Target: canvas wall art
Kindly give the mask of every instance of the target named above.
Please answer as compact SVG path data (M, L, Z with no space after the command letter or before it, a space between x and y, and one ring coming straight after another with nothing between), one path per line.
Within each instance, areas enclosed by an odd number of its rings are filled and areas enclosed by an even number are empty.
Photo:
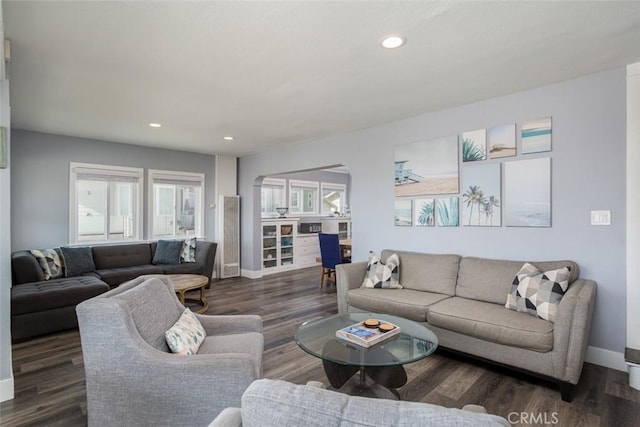
M434 199L415 199L413 202L413 224L417 226L435 226L435 206Z
M469 162L483 160L487 159L486 131L484 128L479 130L471 131L462 133L461 139L462 141L462 158L463 162Z
M501 226L501 176L499 163L492 163L466 167L463 174L462 207L462 224L465 226Z
M430 140L398 145L395 150L395 196L415 196L445 194L454 194L459 192L458 151L458 143L456 135Z
M505 222L507 226L540 227L551 227L551 159L547 157L535 159L505 162L505 199L504 207Z
M515 124L507 124L509 125L498 126L490 128L488 132L489 146L489 155L491 159L515 156L516 154L516 128Z
M552 124L551 117L547 117L542 119L530 121L523 123L521 133L522 149L522 153L525 154L551 151L552 135Z
M412 226L412 201L409 199L395 199L395 207L394 222L396 226Z
M436 212L435 217L437 226L448 227L455 227L459 226L459 197L452 197L450 198L440 198L436 199Z

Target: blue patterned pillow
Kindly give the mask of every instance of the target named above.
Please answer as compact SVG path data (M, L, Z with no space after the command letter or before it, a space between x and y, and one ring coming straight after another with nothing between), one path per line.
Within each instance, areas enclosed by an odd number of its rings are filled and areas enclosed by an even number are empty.
M183 242L182 240L158 240L156 249L152 263L155 264L178 264L180 261L180 255L182 250Z
M93 259L91 249L90 247L61 247L60 250L62 254L65 270L65 277L72 277L81 275L85 273L94 272L96 269Z
M206 332L196 316L187 307L180 318L169 330L165 332L165 337L168 345L173 353L183 355L191 355L196 354L199 348L206 336Z

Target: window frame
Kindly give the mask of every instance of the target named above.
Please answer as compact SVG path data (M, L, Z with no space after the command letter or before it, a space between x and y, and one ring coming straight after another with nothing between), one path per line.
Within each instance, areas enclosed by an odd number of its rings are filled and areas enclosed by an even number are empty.
M143 215L144 207L143 203L144 175L144 168L139 168L109 165L73 162L69 162L69 245L85 245L89 244L93 245L109 243L116 243L138 241L142 240L143 232ZM106 225L105 235L107 239L95 240L79 240L78 204L79 200L78 191L78 175L83 173L88 175L105 176L111 176L115 178L123 178L132 179L136 184L135 194L131 199L134 205L132 207L134 224L132 228L133 234L131 238L113 239L109 239L110 215L110 189L107 190L106 211L105 219ZM107 179L109 183L114 182Z
M263 187L272 188L280 188L282 192L280 203L277 207L288 207L287 198L287 179L275 178L268 177L264 178L261 184L261 217L266 218L280 216L275 210L272 212L267 212L263 211Z
M325 190L332 190L342 192L342 196L343 195L341 204L342 206L342 211L340 211L340 215L345 215L344 208L348 204L346 199L347 195L346 184L329 182L320 182L320 196L319 194L320 201L320 215L331 215L333 212L326 212L323 210L324 204L324 194L323 194Z
M148 239L152 240L165 239L178 239L195 236L200 239L204 238L205 198L205 173L152 169L147 169L148 180L147 195L147 231ZM194 235L182 235L178 234L168 235L154 235L154 209L156 201L154 188L155 180L175 181L175 184L167 184L170 185L179 185L180 182L187 182L198 183L199 190L200 208L194 211ZM179 214L174 205L174 218Z
M310 216L319 214L319 201L320 183L317 181L289 180L289 213L299 216ZM304 211L305 198L304 191L306 189L310 189L315 190L315 196L311 199L314 205L312 211ZM294 208L297 204L294 205L294 193L300 196L298 200L300 211L295 211ZM301 193L294 192L294 187L303 189Z

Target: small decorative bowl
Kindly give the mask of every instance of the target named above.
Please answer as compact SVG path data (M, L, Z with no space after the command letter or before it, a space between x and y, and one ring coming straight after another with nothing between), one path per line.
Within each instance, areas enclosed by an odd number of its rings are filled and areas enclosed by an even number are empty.
M280 216L279 218L285 218L285 216L288 212L289 208L287 207L276 207L276 212L281 215Z

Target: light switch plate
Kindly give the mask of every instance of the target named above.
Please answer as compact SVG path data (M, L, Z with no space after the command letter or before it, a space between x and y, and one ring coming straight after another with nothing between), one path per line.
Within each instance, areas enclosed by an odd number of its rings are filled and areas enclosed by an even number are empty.
M591 211L591 225L611 225L611 210L599 210L597 211Z

